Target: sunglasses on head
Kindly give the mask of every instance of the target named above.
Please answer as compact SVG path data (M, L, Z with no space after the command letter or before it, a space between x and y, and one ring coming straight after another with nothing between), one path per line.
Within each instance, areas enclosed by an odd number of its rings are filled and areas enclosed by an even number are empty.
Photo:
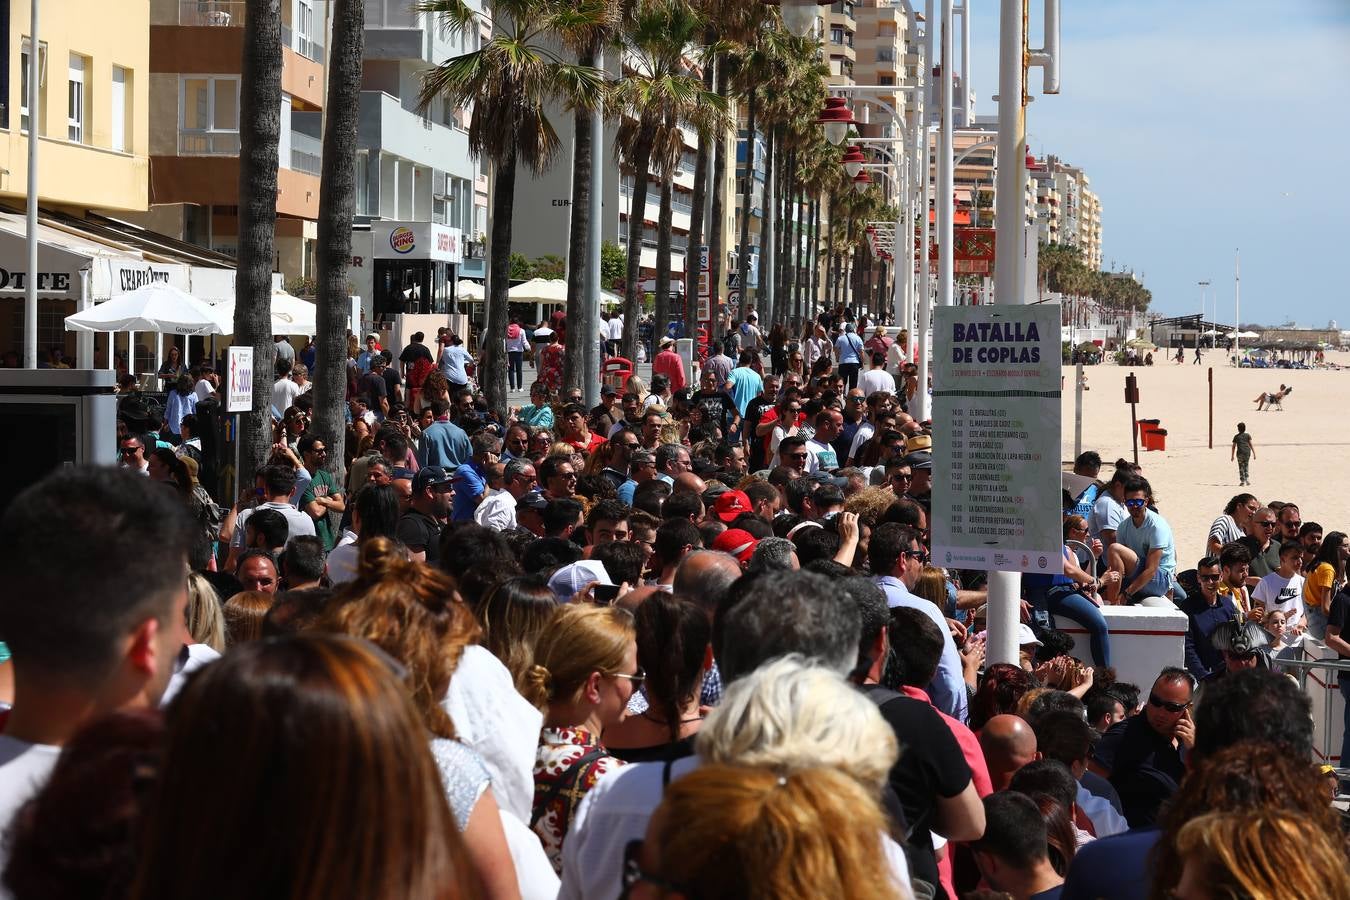
M1162 708L1169 712L1174 714L1183 712L1191 706L1191 702L1180 703L1164 700L1156 695L1151 693L1148 699L1149 704L1155 707Z

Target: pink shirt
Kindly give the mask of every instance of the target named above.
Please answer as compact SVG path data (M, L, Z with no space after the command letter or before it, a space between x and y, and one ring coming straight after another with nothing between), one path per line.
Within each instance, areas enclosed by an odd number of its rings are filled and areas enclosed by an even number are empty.
M672 350L663 350L657 354L653 361L652 368L653 374L663 374L668 377L672 392L680 390L685 387L687 383L682 358Z

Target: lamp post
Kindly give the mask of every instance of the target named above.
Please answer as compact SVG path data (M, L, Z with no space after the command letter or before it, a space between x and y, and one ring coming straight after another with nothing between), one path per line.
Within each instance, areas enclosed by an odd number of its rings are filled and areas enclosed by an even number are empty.
M1196 342L1195 346L1198 358L1201 337L1207 305L1206 300L1207 289L1210 284L1208 280L1197 281L1197 283L1201 290L1201 297L1202 305L1200 319L1199 323L1197 327Z

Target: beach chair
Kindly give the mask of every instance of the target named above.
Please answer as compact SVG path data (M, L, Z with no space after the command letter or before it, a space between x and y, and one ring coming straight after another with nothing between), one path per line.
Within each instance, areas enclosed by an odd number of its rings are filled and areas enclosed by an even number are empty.
M1281 391L1267 395L1267 409L1274 409L1283 410L1282 400L1292 392L1293 388L1290 386Z

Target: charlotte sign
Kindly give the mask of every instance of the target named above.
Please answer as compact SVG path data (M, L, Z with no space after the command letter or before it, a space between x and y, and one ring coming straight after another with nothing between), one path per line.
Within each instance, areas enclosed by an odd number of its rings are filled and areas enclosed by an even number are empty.
M935 447L932 493L932 545L935 564L956 568L1053 573L1061 572L1063 538L1060 464L1061 382L1060 306L1040 303L1033 306L998 306L939 307L935 309L933 420L934 434L948 436Z

